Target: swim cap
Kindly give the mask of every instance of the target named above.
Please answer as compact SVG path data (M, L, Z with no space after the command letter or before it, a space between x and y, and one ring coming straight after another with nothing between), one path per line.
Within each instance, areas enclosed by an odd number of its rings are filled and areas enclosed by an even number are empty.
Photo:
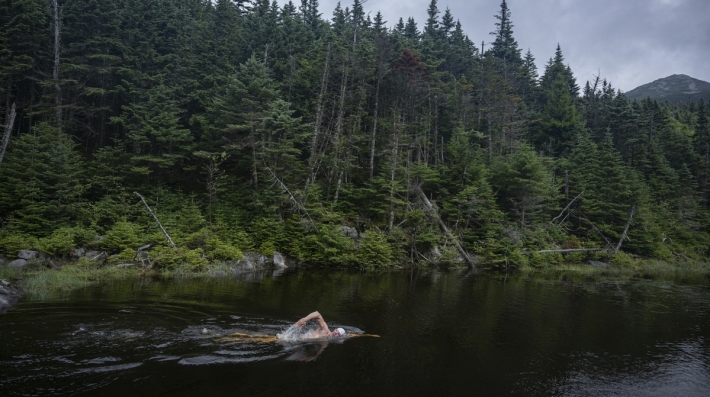
M342 336L346 334L345 330L342 328L338 328L335 330L337 330L340 336Z

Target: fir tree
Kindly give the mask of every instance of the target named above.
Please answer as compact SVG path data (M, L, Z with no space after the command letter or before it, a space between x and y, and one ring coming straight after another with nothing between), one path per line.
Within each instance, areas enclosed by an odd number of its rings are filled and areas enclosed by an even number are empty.
M496 30L490 33L495 39L490 50L494 57L502 60L513 68L523 63L520 56L521 51L518 47L518 43L513 36L513 26L511 19L511 13L505 0L502 0L500 7L500 12L494 16L499 21L495 23Z

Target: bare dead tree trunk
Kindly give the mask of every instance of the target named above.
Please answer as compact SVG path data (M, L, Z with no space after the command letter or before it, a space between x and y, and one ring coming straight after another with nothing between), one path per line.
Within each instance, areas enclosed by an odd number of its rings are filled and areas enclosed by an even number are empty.
M565 208L561 211L559 215L554 218L548 223L553 224L554 224L555 220L559 219L568 209L572 204L575 201L580 197L583 195L584 191L581 192L581 193L576 196L573 200L569 202Z
M633 220L633 218L635 211L635 206L632 206L627 223L620 239L616 247L615 246L614 254L618 253L624 240L625 240L628 230Z
M325 62L321 83L321 87L318 98L316 110L316 118L314 128L314 134L311 140L311 149L309 165L309 176L306 183L306 189L311 181L315 178L314 172L315 172L316 157L318 153L318 140L323 117L323 99L326 94L329 71L329 64L331 47L328 43Z
M342 183L343 177L347 177L346 173L349 167L350 160L352 151L353 138L357 126L357 122L354 122L353 125L352 130L348 137L348 145L344 162L340 170L336 186L336 192L335 190L333 205L335 206L337 203Z
M703 193L706 199L707 199L708 195L708 179L709 175L708 174L710 162L710 146L707 142L705 145L706 152L705 155L705 169L704 176L703 189Z
M568 170L565 170L565 175L564 179L565 187L565 194L566 200L569 200L569 177ZM569 205L566 207L569 208Z
M53 16L54 38L54 57L53 76L55 95L55 123L61 127L62 117L62 97L61 88L59 84L60 56L60 15L59 17L60 10L57 3L57 0L51 0L51 7Z
M599 251L606 250L603 248L577 248L575 249L560 249L550 250L528 251L521 251L521 254L529 254L533 252L538 253L559 253L580 252L584 252Z
M153 259L145 269L139 273L138 277L143 277L148 271L152 269L157 262L165 256L165 254L162 254L157 257Z
M475 265L474 261L465 249L461 245L456 237L451 233L449 229L443 221L439 216L436 209L426 196L420 186L415 186L417 191L428 212L437 220L440 226L446 235L451 238L455 245L457 249L463 258L470 268L475 269Z
M344 110L345 96L349 71L348 65L344 61L343 70L343 74L341 82L340 92L338 104L338 114L336 124L336 129L335 133L336 141L339 140L342 133L344 121Z
M331 176L329 179L329 186L332 181L332 176L338 175L341 147L341 139L344 122L344 113L345 93L346 89L349 70L346 60L343 63L343 72L338 103L338 115L336 121L336 126L333 140L334 148L333 152L334 156L333 161L333 166Z
M390 190L390 210L388 228L389 232L393 229L394 219L394 196L395 190L394 183L396 171L399 141L399 136L397 124L397 113L395 110L393 117L393 142L391 160L391 167Z
M256 145L253 129L252 127L252 159L253 163L252 172L252 176L255 189L257 186L258 188L258 168L257 164Z
M378 119L379 92L380 84L380 78L378 78L376 86L374 115L373 128L371 136L370 155L370 162L369 166L370 176L371 180L374 176L374 166L375 150Z
M492 149L493 151L492 142L492 127L490 119L490 112L487 112L487 117L488 137L488 159L489 165L492 161Z
M289 197L290 200L297 209L297 210L302 211L306 216L315 230L315 224L307 210L295 197L288 188L267 165L265 167L271 174L273 179Z
M435 165L438 165L439 161L438 155L438 96L435 96L434 111L434 129L433 134L435 161Z
M17 104L13 103L8 117L5 125L5 129L2 141L0 148L0 166L3 160L6 149L9 142L10 136L13 128L14 122L16 115L16 105Z
M172 247L172 248L176 248L175 244L170 237L167 232L164 228L143 197L143 196L136 192L133 193L138 196L142 201L146 207L149 212L152 216L158 225L165 236Z

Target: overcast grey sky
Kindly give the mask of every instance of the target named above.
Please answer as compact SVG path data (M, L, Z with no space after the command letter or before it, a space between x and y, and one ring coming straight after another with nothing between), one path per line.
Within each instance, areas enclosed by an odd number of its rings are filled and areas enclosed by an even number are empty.
M515 37L524 54L528 47L535 57L541 74L547 61L553 55L558 42L581 87L599 71L602 77L612 82L614 87L627 91L645 83L674 74L685 74L698 79L710 82L710 0L508 0ZM460 20L465 31L480 49L480 41L491 42L495 20L493 16L499 11L501 0L439 0L438 6L442 14L448 5L455 18ZM426 20L426 10L430 0L367 0L364 7L373 17L379 9L391 28L400 18L414 17L421 30ZM320 12L329 20L338 0L320 0ZM351 5L352 0L343 0L343 7Z

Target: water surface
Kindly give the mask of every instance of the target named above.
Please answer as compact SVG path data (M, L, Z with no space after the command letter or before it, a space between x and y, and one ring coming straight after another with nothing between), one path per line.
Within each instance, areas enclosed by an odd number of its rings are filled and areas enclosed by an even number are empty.
M275 275L257 275L239 279L223 278L192 280L142 281L135 279L111 282L45 301L25 300L0 318L0 395L93 395L100 396L371 395L403 396L418 395L623 396L710 396L710 289L707 281L558 281L450 272L409 272L378 274L309 270ZM350 332L378 334L381 338L355 338L327 343L276 343L259 340L225 340L222 336L237 332L252 335L274 335L313 310L320 310L330 326L342 326Z

